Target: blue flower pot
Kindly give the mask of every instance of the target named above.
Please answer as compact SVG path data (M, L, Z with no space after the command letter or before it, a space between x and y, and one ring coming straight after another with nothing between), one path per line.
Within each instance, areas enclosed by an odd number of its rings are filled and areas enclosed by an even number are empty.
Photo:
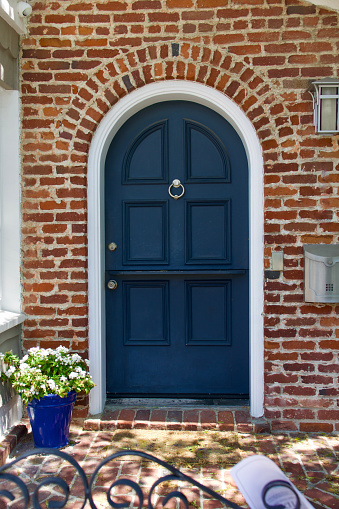
M42 447L51 448L60 448L68 444L69 430L72 412L77 395L75 391L70 391L66 397L62 398L56 395L47 395L39 400L33 399L27 406L27 410L31 424L35 447L42 448Z

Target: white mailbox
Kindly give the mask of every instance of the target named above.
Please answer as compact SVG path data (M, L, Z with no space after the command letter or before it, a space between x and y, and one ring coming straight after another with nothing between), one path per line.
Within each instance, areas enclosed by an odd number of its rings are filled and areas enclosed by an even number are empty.
M332 245L316 244L304 245L304 292L305 302L334 303L339 303L339 244Z

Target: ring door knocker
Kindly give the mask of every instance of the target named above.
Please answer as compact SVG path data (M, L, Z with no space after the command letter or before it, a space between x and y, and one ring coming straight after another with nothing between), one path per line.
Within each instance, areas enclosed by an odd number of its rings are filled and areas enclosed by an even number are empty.
M179 179L174 179L171 185L169 186L168 191L170 196L176 200L180 198L184 195L185 191L185 190L184 186L181 183ZM181 187L182 189L182 190L181 194L177 195L173 195L171 192L171 188L174 187L172 188L177 188Z

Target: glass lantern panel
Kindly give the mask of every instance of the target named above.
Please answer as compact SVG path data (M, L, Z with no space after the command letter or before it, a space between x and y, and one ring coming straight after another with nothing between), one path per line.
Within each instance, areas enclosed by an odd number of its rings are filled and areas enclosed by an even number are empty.
M338 98L326 98L323 96L330 95L334 95L338 96L338 87L321 87L320 106L320 131L325 131L332 132L338 130Z
M338 87L327 86L325 87L321 87L321 95L338 95Z

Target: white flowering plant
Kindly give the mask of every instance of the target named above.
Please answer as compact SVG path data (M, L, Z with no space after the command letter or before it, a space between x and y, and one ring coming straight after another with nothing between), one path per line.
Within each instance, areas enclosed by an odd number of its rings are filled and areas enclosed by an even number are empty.
M22 359L10 352L4 354L0 354L0 358L2 365L1 380L9 382L20 396L25 404L29 403L33 399L39 399L47 395L54 394L64 398L71 391L88 393L95 386L88 371L89 361L83 359L79 354L70 352L67 348L60 346L55 349L45 349L37 347L29 349L27 353Z

